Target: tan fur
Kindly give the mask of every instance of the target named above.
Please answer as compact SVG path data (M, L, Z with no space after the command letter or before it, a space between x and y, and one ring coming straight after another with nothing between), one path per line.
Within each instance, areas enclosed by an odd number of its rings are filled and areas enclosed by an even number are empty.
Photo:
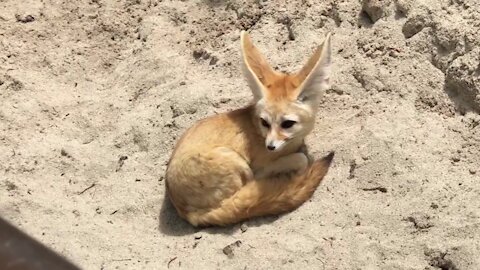
M319 47L320 53L316 53L303 69L296 75L283 74L273 70L255 47L246 33L242 33L242 51L245 74L255 98L254 104L231 112L210 117L198 122L185 133L177 144L169 163L166 176L167 192L179 215L195 226L202 225L226 225L257 216L283 213L295 209L310 197L328 170L333 154L308 166L308 158L302 152L304 137L312 130L315 117L315 100L302 103L296 99L308 92L316 93L322 88L309 81L315 72L328 66L329 62L322 63L325 56L329 57L330 51ZM294 133L279 126L284 117L294 117L298 122ZM281 141L283 146L277 151L268 151L264 143L270 140ZM267 129L261 126L261 115L268 115L271 127ZM285 179L285 173L295 173L290 179ZM325 41L329 46L329 35Z
M298 207L311 197L317 187L327 172L333 157L333 153L320 160L315 161L308 171L303 174L294 176L292 179L286 180L285 179L252 181L247 184L232 196L222 201L221 206L204 213L192 212L187 215L187 219L193 224L202 225L225 225L235 223L249 218L267 215L272 215L284 213L292 210Z

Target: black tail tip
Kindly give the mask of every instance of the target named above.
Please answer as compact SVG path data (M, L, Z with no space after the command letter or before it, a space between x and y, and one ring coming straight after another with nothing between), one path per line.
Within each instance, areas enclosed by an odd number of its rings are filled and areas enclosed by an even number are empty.
M334 157L335 153L334 151L331 151L328 155L323 158L323 160L329 163L331 163Z

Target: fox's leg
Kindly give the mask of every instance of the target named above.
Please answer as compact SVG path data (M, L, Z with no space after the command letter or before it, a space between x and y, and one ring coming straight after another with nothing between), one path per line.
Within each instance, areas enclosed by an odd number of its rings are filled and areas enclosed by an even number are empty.
M253 174L247 162L236 152L226 147L219 147L205 153L199 153L186 158L171 170L175 172L169 184L169 190L173 195L181 200L186 212L197 211L207 211L212 208L218 207L223 200L231 196L248 181L253 178Z
M225 147L217 147L208 153L207 156L214 162L219 162L215 165L226 168L221 169L217 167L214 169L219 169L227 174L236 173L240 177L242 181L242 186L248 181L253 179L253 173L249 165L244 158L234 151L229 148Z
M307 157L304 153L298 152L299 153L294 153L280 158L271 163L265 167L256 172L255 173L255 178L263 178L279 174L305 170L308 166L309 161Z

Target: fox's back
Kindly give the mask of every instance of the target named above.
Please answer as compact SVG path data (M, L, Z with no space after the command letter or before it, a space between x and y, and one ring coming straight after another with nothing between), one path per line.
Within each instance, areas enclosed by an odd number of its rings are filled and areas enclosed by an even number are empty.
M253 124L251 118L253 108L249 106L244 108L239 109L229 112L208 117L198 122L184 133L178 142L172 157L196 155L198 153L204 153L218 147L227 147L237 152L245 158L249 151L247 148L254 147L263 147L263 140Z

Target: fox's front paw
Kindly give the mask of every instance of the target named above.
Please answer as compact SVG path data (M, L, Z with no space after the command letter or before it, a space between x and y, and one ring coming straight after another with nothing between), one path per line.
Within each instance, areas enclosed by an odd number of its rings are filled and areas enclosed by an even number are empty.
M283 157L266 167L254 173L256 178L260 178L272 176L283 176L287 175L290 176L297 173L301 173L305 171L309 164L308 158L305 154L296 152L298 153L291 154Z
M288 179L289 179L298 174L301 174L305 172L309 165L309 160L307 156L303 153L296 153L289 156L288 155L289 163L284 167L284 171L277 174L277 177L284 177Z
M289 156L290 162L289 161L290 170L287 172L294 173L300 173L306 170L309 164L309 160L307 155L303 153L294 153Z
M300 153L302 153L307 157L308 161L308 165L311 165L313 163L314 159L314 157L313 156L309 154L308 147L304 144L300 147L299 152Z

